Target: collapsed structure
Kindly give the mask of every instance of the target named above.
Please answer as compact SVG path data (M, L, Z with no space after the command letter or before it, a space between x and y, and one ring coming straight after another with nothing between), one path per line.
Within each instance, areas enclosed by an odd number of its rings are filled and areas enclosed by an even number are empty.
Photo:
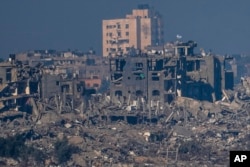
M97 89L100 89L103 78L102 79L100 73L105 72L105 65L99 66L97 68L96 64L102 62L97 58L92 58L92 55L88 57L72 55L68 53L60 53L58 57L58 53L52 51L44 53L40 51L37 53L16 54L11 54L7 61L0 63L0 119L16 118L18 116L22 116L28 113L33 115L34 120L38 120L41 115L45 112L55 110L58 114L62 113L76 111L82 111L83 107L80 106L87 100L84 96L87 96L92 93L95 93Z
M40 69L36 68L37 67L31 68L23 64L16 62L15 57L15 55L10 55L9 61L8 62L4 62L0 64L0 102L1 110L0 108L1 114L3 110L4 111L8 110L13 111L25 110L29 112L28 106L26 104L27 100L36 96L38 96L39 91L38 88L38 83L40 79L41 73ZM14 112L13 115L19 115L23 113ZM11 113L10 111L8 114Z
M157 108L163 108L165 103L171 104L178 96L188 97L199 100L204 100L214 102L221 99L223 90L232 89L234 85L233 78L233 71L226 69L227 61L232 59L232 57L226 56L219 56L211 54L212 53L207 54L203 51L195 55L194 50L197 45L194 41L182 42L177 41L176 43L169 45L162 51L147 53L133 52L132 50L129 54L117 57L110 58L111 86L111 98L113 102L130 105L134 105L138 107Z
M194 49L197 44L192 41L185 43L177 42L173 44L169 44L162 50L155 51L151 49L149 53L142 53L131 50L129 55L110 58L109 63L111 78L110 95L108 93L96 94L97 82L90 82L91 78L82 78L81 68L85 62L91 64L92 60L71 56L67 57L53 56L40 59L35 56L29 58L29 62L21 61L14 55L10 55L9 61L0 63L0 79L1 83L0 100L1 107L0 112L0 122L1 138L9 139L9 136L20 134L25 141L25 145L40 149L46 156L39 162L31 157L30 161L15 159L0 155L0 164L7 166L19 166L23 163L28 163L23 166L47 166L63 164L56 158L55 149L56 143L64 138L79 149L79 153L73 153L69 160L63 163L66 166L110 166L114 167L121 166L188 166L224 166L229 160L229 150L239 149L248 151L250 147L249 139L250 103L250 79L246 77L241 77L241 85L236 85L233 91L233 73L229 70L227 62L232 57L219 56L203 53L195 54ZM85 76L92 76L96 68L103 72L101 66L94 65L87 65L83 68Z
M107 105L113 104L117 104L121 107L127 106L127 110L131 111L134 107L139 111L153 110L155 114L159 111L165 111L166 106L173 103L179 97L187 97L198 100L214 102L222 99L225 90L233 89L234 84L233 79L233 72L227 68L227 61L232 59L232 57L226 56L219 56L203 52L197 54L193 51L197 45L194 41L182 42L178 41L167 45L163 50L153 51L146 53L137 52L136 50L131 49L129 54L109 58L110 80L110 95L105 97ZM83 112L83 102L85 107L89 104L90 94L96 93L94 91L102 86L100 78L109 78L105 66L99 69L97 65L92 65L97 60L101 63L104 61L97 57L96 60L92 58L86 58L67 54L63 56L59 56L54 53L42 55L40 60L37 56L26 54L28 58L24 59L22 54L22 61L16 59L16 55L10 55L10 60L0 64L1 71L0 75L1 95L0 99L1 105L1 111L11 110L16 111L34 112L37 117L43 112L49 110L55 110L60 113L62 112L79 111ZM99 70L99 77L94 70Z

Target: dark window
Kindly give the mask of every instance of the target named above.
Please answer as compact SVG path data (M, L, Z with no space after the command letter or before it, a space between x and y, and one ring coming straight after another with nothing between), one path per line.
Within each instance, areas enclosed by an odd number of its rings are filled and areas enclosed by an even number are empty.
M187 61L186 64L186 68L188 72L196 70L195 69L195 62L193 61Z
M115 92L115 96L122 96L122 91L118 90L116 91Z
M97 83L93 84L93 87L99 87L99 84L95 84Z
M114 52L116 51L116 48L110 48L111 51Z
M174 95L170 94L166 94L168 95L164 95L164 101L169 103L170 104L174 99Z
M159 81L159 77L157 76L152 76L152 81Z
M136 92L136 96L142 96L143 94L144 93L140 90L137 90Z
M126 36L129 36L129 32L126 32Z
M70 91L69 86L70 85L64 85L61 87L61 91L65 93L69 93L69 89Z
M142 68L143 67L143 63L135 63L136 67L141 67Z
M127 30L129 28L129 24L126 24L125 27Z
M118 37L122 36L121 35L121 32L117 32Z
M158 90L153 90L152 92L152 96L159 96L160 95L160 91Z
M160 79L158 73L152 73L152 81L159 81Z
M7 68L9 69L6 69L6 81L11 81L12 76L11 75L11 68Z
M77 92L81 92L82 88L82 85L78 84L77 85Z

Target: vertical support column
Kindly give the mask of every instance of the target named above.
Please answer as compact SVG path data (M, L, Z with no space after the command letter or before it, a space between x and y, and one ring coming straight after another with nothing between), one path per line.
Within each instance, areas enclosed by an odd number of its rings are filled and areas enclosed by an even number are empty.
M178 158L178 153L179 147L176 148L176 153L175 162L177 162Z
M30 94L30 90L29 81L29 79L26 84L25 93L25 94L29 95Z
M188 54L188 47L185 47L185 56L189 55Z
M127 119L128 121L127 116L127 115L124 115L124 120L127 124Z

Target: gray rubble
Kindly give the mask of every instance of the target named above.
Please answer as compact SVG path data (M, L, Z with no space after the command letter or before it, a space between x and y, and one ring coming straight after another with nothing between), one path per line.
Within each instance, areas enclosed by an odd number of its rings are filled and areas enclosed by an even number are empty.
M121 96L113 96L115 92L98 93L94 90L86 87L85 83L80 78L73 75L55 75L56 67L50 68L38 66L33 67L17 65L13 60L10 62L6 62L0 66L6 72L4 77L11 80L2 81L0 103L1 107L0 118L1 142L14 136L21 135L26 147L43 152L46 155L39 164L32 155L25 162L21 157L0 156L0 166L45 166L49 167L56 166L90 166L94 167L103 166L111 167L164 166L202 166L206 167L219 166L217 167L228 166L230 150L250 150L250 92L250 81L248 77L242 78L241 84L237 85L234 90L226 89L221 90L221 99L215 98L208 100L200 100L188 97L178 96L167 103L155 99L146 104L145 98L136 98L128 95L128 99ZM55 152L58 141L67 140L67 145L72 146L71 154L66 162L61 163ZM146 76L138 75L142 79ZM156 90L154 94L160 94Z
M76 166L165 166L184 166L188 165L197 166L225 166L229 161L229 150L250 150L250 124L248 102L238 96L236 100L234 95L230 100L222 100L215 103L197 101L192 99L184 98L179 98L171 107L172 115L170 119L168 115L159 116L156 122L151 122L145 116L142 122L134 124L129 123L130 118L124 119L112 120L112 116L107 115L113 111L123 113L124 109L117 110L117 107L105 106L105 103L99 103L95 102L89 110L96 110L87 116L87 114L69 113L60 114L52 113L44 113L38 121L34 122L31 117L13 119L13 121L1 121L1 137L5 137L19 133L33 131L32 137L26 141L26 145L33 145L50 154L54 148L53 144L59 139L66 137L70 143L79 147L81 152L77 154L73 154L70 161L65 165ZM0 160L9 166L18 166L18 161L11 159L2 159ZM50 166L57 163L53 157L48 157L45 162L45 166ZM237 100L241 101L241 106L235 109L231 109L231 104L238 103ZM103 115L103 118L99 118L95 115ZM228 107L223 103L229 103ZM104 118L105 115L110 118Z

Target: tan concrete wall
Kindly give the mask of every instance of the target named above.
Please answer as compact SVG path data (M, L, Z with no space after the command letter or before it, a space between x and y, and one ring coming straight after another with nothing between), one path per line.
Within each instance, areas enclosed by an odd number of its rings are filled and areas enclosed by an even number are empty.
M119 47L123 52L123 53L127 53L129 47L133 47L137 48L138 46L137 27L138 25L136 17L131 19L121 19L107 20L103 20L103 55L104 57L108 56L111 51L110 48L116 49L117 52ZM120 27L117 26L120 25ZM111 42L113 41L114 43ZM114 42L119 42L117 43Z
M141 18L140 21L140 31L141 29L140 33L141 33L140 37L140 41L141 45L139 49L144 50L145 48L146 47L151 45L152 44L151 41L151 19L149 18Z
M122 51L123 54L126 54L128 52L128 48L132 47L143 50L148 46L155 45L157 40L163 38L163 33L162 36L156 33L152 34L153 31L162 30L161 20L159 19L159 28L156 23L152 27L152 21L154 14L154 10L146 9L134 9L131 14L126 15L126 18L122 19L103 20L102 24L103 40L102 44L103 48L103 56L106 57L112 53L113 57L117 53ZM120 27L117 26L120 25ZM125 26L128 25L128 27Z

